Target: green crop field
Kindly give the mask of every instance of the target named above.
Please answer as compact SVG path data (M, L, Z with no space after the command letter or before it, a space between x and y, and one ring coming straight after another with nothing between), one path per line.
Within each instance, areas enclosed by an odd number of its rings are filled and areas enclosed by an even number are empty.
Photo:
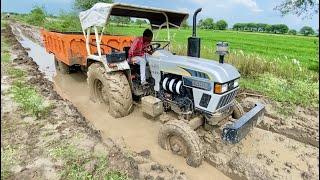
M278 59L276 60L291 62L295 59L300 62L304 66L314 70L318 70L318 55L319 41L317 37L292 36L290 35L280 35L261 33L255 33L231 31L198 30L197 33L201 40L202 47L201 56L205 58L214 58L215 43L219 41L225 41L229 42L230 50L233 51L242 51L246 54L253 54L261 56L264 59L271 60ZM170 33L172 37L172 45L175 47L180 46L181 48L186 50L187 46L187 40L191 35L191 28L189 29L171 29ZM127 35L131 35L138 36L142 34L145 28L133 27L129 27L109 26L108 32L112 34ZM162 30L159 34L159 39L163 40L167 37L166 30Z

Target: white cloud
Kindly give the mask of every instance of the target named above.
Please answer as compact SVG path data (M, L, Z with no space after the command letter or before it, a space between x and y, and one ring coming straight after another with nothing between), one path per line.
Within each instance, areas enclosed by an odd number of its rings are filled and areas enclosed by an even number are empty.
M199 5L204 5L207 7L211 7L228 8L238 6L238 5L242 5L246 7L252 11L253 12L261 12L263 11L258 5L256 1L257 0L224 0L222 3L221 0L189 0L192 2Z
M260 9L255 0L232 0L236 3L241 4L249 8L251 11L256 12L261 12L264 10Z

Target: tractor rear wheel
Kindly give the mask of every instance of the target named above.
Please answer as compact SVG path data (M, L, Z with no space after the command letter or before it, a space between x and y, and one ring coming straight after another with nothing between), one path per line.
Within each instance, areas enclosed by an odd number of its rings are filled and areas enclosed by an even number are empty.
M108 104L108 95L107 91L108 87L108 76L106 72L105 73L105 68L99 63L95 63L91 65L90 65L88 69L87 76L87 80L89 88L90 94L90 99L94 101L94 102L105 103L107 106Z
M237 119L238 119L244 115L245 114L245 110L244 112L243 108L240 103L236 100L234 100L233 110L232 114L232 118Z
M202 144L199 137L195 131L186 123L182 121L177 120L173 120L166 123L161 126L158 138L158 142L161 147L166 150L170 150L174 153L181 156L185 157L186 159L187 164L193 167L197 167L201 165L203 157L203 149Z
M123 72L119 71L117 72L113 72L108 75L108 86L109 106L109 112L113 117L118 118L126 116L133 110L132 94L130 85L127 78Z

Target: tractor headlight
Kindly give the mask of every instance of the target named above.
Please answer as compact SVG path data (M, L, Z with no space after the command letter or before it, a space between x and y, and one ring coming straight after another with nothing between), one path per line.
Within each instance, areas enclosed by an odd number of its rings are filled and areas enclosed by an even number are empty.
M239 79L235 79L237 80L234 80L234 88L238 87L239 85Z
M221 94L231 90L239 86L239 79L240 78L236 79L235 80L224 83L215 83L214 88L214 93L219 94Z
M216 83L214 87L214 93L221 94L227 91L228 91L228 84L227 83L223 84L220 84Z

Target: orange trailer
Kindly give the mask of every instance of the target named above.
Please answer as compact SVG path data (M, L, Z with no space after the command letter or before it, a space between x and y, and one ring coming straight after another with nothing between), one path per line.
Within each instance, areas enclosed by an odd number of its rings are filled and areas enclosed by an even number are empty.
M48 31L42 28L41 33L46 51L50 53L54 54L56 60L60 61L69 66L76 65L86 66L86 59L88 55L87 53L85 39L84 35L81 33L56 32ZM122 51L124 47L130 47L134 37L130 36L103 35L101 43L101 50L103 54L107 54L111 52L111 46L118 49ZM96 40L95 35L90 35L90 52L93 54L97 54L97 48L95 44Z

